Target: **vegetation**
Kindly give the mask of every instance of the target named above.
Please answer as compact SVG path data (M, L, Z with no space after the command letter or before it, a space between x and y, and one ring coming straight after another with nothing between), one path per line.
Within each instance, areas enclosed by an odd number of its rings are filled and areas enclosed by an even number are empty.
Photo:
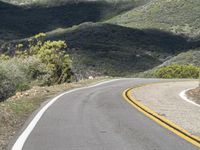
M68 84L62 84L60 83L70 82L74 76L79 79L91 76L107 75L112 76L129 76L137 74L143 77L176 78L198 78L200 70L200 49L200 34L199 30L200 26L199 16L200 12L200 0L195 0L191 1L185 0L79 0L0 0L0 101L3 101L14 94L31 88L32 86L39 85L45 86L54 85L51 90L47 87L42 87L48 90L45 95L38 94L30 99L20 97L21 101L6 101L0 103L0 120L0 132L4 134L3 141L0 137L0 149L7 144L1 144L8 137L4 132L10 132L8 136L13 135L14 131L23 124L23 120L45 100L48 96L67 89L65 86L69 86L74 83ZM59 90L55 90L55 84L60 84L58 89ZM43 33L33 36L41 31Z
M117 0L98 0L94 1L80 0L35 0L4 0L0 2L0 39L7 40L13 40L17 39L26 38L34 35L41 32L47 32L59 28L65 28L80 24L84 22L90 22L88 21L94 22L103 21L119 14L126 11L141 5L142 5L150 0L123 0L125 1Z
M40 62L38 59L32 58L31 57L27 59L26 60L18 58L11 58L7 60L0 61L0 101L4 100L15 93L17 91L25 90L29 88L29 86L28 84L30 83L29 76L28 72L26 72L26 70L29 71L31 68L35 67L35 71L36 70L41 73L43 73L45 68L43 67L46 67L42 64Z
M72 76L71 65L71 60L68 54L64 50L67 46L64 41L43 41L45 34L37 34L34 39L29 40L28 46L23 46L23 44L18 44L16 47L15 56L11 57L4 55L1 56L0 63L0 101L3 100L12 95L17 91L20 91L28 89L30 84L41 85L45 85L58 84L66 82L70 82Z
M199 60L200 56L200 52L199 48L197 49L189 50L189 51L181 53L178 55L164 62L161 66L166 66L172 64L183 64L187 65L191 64L195 66L200 66L200 62Z
M84 74L84 72L89 72L92 70L99 73L114 76L128 76L135 73L144 71L155 67L161 64L165 61L170 57L198 46L199 42L190 40L186 37L159 30L145 29L141 30L105 23L83 23L83 24L70 28L57 30L47 33L47 38L55 40L60 39L67 41L69 43L69 47L68 52L73 59L73 69L80 74Z
M168 31L179 34L184 34L188 36L193 37L199 36L200 20L199 22L200 5L200 1L198 0L191 0L193 1L185 0L153 0L145 5L129 11L113 18L108 22L128 27L137 28L141 29L142 28L151 28L158 29L166 31Z
M8 40L22 38L31 36L37 32L47 32L47 39L67 41L69 43L67 51L73 59L73 71L79 76L87 77L91 74L102 74L116 76L126 76L151 69L163 63L173 57L183 52L193 49L198 49L200 44L197 31L199 23L196 21L199 13L199 1L190 2L185 0L164 1L158 0L126 0L122 2L121 0L79 1L75 1L60 0L55 2L59 5L56 5L54 0L47 0L43 1L39 0L34 1L30 0L15 0L5 0L2 3L2 9L0 9L0 17L2 14L0 25L0 32L3 40ZM11 52L12 48L3 43L0 51ZM98 21L105 22L108 20L109 23L101 23ZM87 21L95 22L97 23L90 23ZM191 38L196 36L195 40ZM15 40L9 43L17 42ZM22 5L19 3L25 3Z
M200 46L198 35L198 29L199 25L198 21L199 7L200 2L197 0L190 2L186 0L163 1L159 0L126 0L122 2L121 0L80 1L76 1L58 0L60 1L40 0L4 0L0 5L0 15L2 19L0 23L0 37L2 34L2 39L7 40L16 39L30 36L41 31L47 33L47 39L68 41L69 45L67 51L73 59L73 71L80 76L87 76L92 73L116 76L126 76L151 69L178 55L183 52L193 49L198 50ZM1 51L8 52L12 51L9 46L4 46L9 49L6 49L2 45ZM95 22L97 23L88 23L88 21ZM100 23L99 21L105 22L109 23ZM15 40L8 43L16 42Z
M198 67L191 65L185 65L173 64L168 66L162 67L160 68L155 71L155 76L159 78L199 78L200 71L200 67Z
M24 44L18 44L17 47L17 51L15 52L15 56L23 58L27 58L31 56L38 58L43 63L46 65L47 70L49 70L52 72L50 78L49 80L48 78L49 83L47 84L69 82L72 74L71 69L71 60L68 54L66 54L65 50L67 46L65 42L60 40L58 41L53 41L47 40L49 41L44 41L44 37L47 36L43 33L40 33L33 38L35 39L29 39L29 43L27 48L22 45ZM36 68L32 68L31 73L32 77L35 78L38 76L38 72L34 70Z

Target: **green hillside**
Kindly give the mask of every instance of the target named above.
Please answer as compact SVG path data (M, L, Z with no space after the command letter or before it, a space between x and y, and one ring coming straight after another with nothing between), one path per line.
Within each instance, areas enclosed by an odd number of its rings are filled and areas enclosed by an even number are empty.
M74 71L81 74L92 72L109 75L120 76L128 75L144 71L155 67L167 61L171 58L184 52L183 55L189 50L194 49L198 50L200 46L199 35L199 27L200 2L196 0L192 1L186 0L145 0L141 1L137 0L127 0L123 1L119 0L115 1L111 0L99 1L71 1L61 0L57 2L48 0L44 1L34 1L18 0L18 2L3 0L10 3L0 2L0 17L2 21L0 23L0 44L4 40L13 40L25 38L41 32L48 32L48 39L61 40L65 40L69 47L66 51L73 57ZM4 45L0 50L6 52L11 52L8 45ZM183 60L188 61L184 56ZM23 5L19 3L24 3Z
M155 0L150 2L143 6L133 9L110 20L109 22L129 27L136 28L154 28L172 32L175 33L181 33L194 37L199 35L200 33L200 17L199 19L200 11L200 1L198 0Z
M170 57L165 61L161 64L151 69L144 72L141 72L135 75L135 76L140 77L155 77L155 74L154 74L156 70L166 66L177 65L177 64L182 65L190 65L199 67L200 65L200 59L199 61L200 55L200 49L198 48L196 49L192 49L185 52L181 52L180 54L173 56Z
M200 43L196 42L189 41L187 38L169 33L164 31L147 29L143 30L129 28L111 24L99 23L85 23L78 26L75 26L69 29L59 29L52 32L48 33L48 38L53 39L57 39L66 40L69 46L68 52L73 56L74 60L74 66L76 70L93 70L105 74L118 76L127 75L146 70L154 67L164 62L167 58L178 54L191 48L198 47Z
M192 50L185 52L184 52L170 59L162 64L161 66L166 66L172 64L182 64L186 65L191 64L195 66L200 66L200 59L199 61L200 55L200 49L194 49L196 50Z

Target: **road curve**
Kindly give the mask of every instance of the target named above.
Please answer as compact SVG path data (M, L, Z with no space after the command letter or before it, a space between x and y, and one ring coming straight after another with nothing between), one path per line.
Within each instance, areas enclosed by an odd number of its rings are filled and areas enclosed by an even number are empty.
M134 108L124 100L122 94L125 89L147 83L159 82L162 80L150 79L122 79L89 88L80 89L66 94L62 96L52 105L47 109L34 128L26 140L23 146L22 150L197 150L198 148L155 122ZM19 138L17 137L15 141ZM11 145L10 149L12 149Z

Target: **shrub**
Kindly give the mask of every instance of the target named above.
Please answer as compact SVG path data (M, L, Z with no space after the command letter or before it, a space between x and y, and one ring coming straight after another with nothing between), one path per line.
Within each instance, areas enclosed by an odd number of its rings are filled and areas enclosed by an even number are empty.
M70 81L72 75L71 68L71 62L72 62L69 56L65 51L65 49L67 46L65 42L63 41L44 41L45 34L44 33L40 33L33 38L35 39L30 39L29 42L28 47L23 46L25 45L19 44L15 47L17 48L16 55L18 57L26 58L32 56L36 57L37 58L43 63L46 65L48 71L52 73L49 80L52 83L62 83L68 81ZM27 50L22 50L25 49Z
M20 70L19 65L19 61L18 61L15 59L9 59L11 60L6 60L2 61L1 59L0 64L0 101L1 101L14 94L14 93L20 85L21 84L25 84L27 82L26 79L26 75Z
M23 91L29 89L30 87L31 82L36 81L37 81L37 85L49 84L49 77L51 73L47 71L46 67L47 66L38 59L32 56L25 59L14 57L15 58L10 58L7 60L0 60L0 101L1 101L12 95L17 91Z
M47 65L41 62L41 60L33 56L30 56L26 58L22 60L23 59L19 58L17 59L21 59L22 64L20 66L21 70L25 73L26 77L29 81L32 81L37 82L37 85L47 85L51 84L49 80L51 76L52 72L51 71L47 69Z
M200 67L195 66L191 65L183 65L177 64L173 64L171 65L162 67L156 70L154 74L155 74L156 77L161 78L199 78L200 71Z
M29 88L31 84L44 85L48 85L56 83L62 83L70 80L72 75L71 68L71 60L68 54L64 50L67 46L64 41L44 41L45 34L40 33L32 39L28 41L28 46L21 44L16 45L15 55L12 57L5 55L4 54L0 55L0 101L1 101L12 95L17 91L21 91L25 90Z

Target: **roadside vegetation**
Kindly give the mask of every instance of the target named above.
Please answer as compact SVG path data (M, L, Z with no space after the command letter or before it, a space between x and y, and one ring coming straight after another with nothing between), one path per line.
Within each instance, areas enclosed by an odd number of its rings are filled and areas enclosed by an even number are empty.
M10 96L11 96L17 91L21 91L26 90L30 88L34 85L38 85L42 86L47 85L60 84L66 82L70 82L72 78L73 74L71 70L71 64L72 62L68 54L64 50L67 46L64 41L44 41L45 34L42 33L37 35L33 38L28 41L28 45L18 44L15 49L14 54L10 56L3 54L0 57L0 101L4 100Z
M162 67L157 69L154 74L156 77L161 78L191 78L198 79L200 74L200 67L195 66L191 65L186 65L174 64L170 64L172 65Z

